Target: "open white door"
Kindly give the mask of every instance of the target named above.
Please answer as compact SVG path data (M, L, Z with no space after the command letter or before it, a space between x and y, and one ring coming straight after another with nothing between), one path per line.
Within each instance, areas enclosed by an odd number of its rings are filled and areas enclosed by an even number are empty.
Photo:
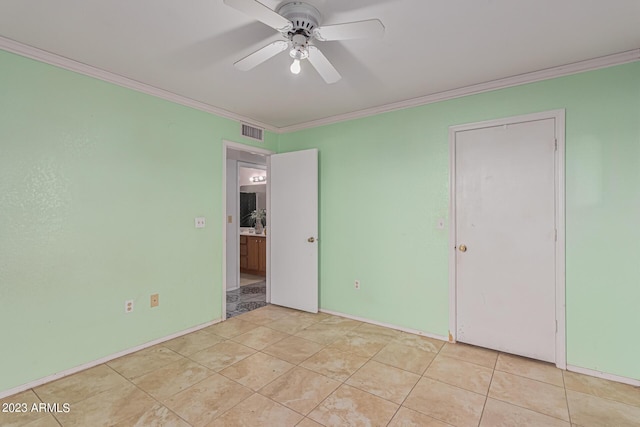
M300 151L271 155L269 175L270 189L270 211L268 215L268 236L270 247L270 303L315 313L318 311L318 171L317 149Z

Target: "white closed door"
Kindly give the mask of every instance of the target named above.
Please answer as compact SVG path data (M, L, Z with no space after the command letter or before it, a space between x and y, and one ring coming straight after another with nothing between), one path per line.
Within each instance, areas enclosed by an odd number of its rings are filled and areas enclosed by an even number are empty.
M318 312L318 153L316 149L271 155L269 172L270 188L270 211L268 215L268 237L270 248L270 303L314 313Z
M555 245L556 236L555 211L555 119L545 119L491 127L460 131L455 133L455 204L456 332L458 341L551 362L555 361L556 312Z

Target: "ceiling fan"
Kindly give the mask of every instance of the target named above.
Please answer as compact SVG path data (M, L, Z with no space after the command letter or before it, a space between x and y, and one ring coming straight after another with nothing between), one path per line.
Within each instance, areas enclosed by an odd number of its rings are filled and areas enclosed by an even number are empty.
M293 62L290 68L292 73L297 74L301 71L300 60L308 59L311 64L328 84L334 83L341 79L341 75L318 48L312 43L314 40L325 41L344 40L380 36L384 33L385 29L380 20L375 19L331 25L321 26L321 15L315 7L303 2L290 2L282 4L274 11L256 0L224 0L224 3L269 26L281 33L285 40L280 40L269 44L233 64L238 70L247 71L288 49Z

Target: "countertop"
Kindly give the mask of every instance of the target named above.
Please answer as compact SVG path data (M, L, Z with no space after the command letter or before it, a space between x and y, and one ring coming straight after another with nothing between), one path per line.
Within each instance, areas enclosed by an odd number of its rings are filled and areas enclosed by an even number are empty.
M245 231L241 231L240 234L242 236L253 236L262 237L266 237L266 235L264 233L260 234L252 233L254 232Z

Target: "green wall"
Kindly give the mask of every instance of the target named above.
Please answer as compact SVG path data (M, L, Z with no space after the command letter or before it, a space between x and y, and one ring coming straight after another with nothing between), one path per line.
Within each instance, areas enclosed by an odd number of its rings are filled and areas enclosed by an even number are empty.
M640 128L640 61L631 64L515 87L282 135L279 140L279 152L318 147L320 160L320 303L322 308L445 336L448 332L448 230L436 229L437 218L449 218L449 155L448 126L561 108L566 109L566 275L568 364L640 380L640 341L636 340L640 324ZM353 279L361 279L361 290L354 290Z
M222 139L252 144L238 136L238 123L0 51L0 319L4 334L0 358L0 392L188 328L220 318L222 285ZM448 230L436 229L437 218L448 218L448 127L452 125L566 107L567 256L567 332L569 364L640 379L640 343L635 338L640 327L640 228L636 224L640 211L640 62L277 136L267 132L264 148L281 151L318 147L320 155L320 307L441 336L448 332ZM206 216L207 228L196 230L192 223L195 216ZM149 295L160 293L160 308L149 309ZM124 300L135 299L135 312L124 314ZM353 279L361 280L362 290L353 290Z
M0 392L34 380L221 317L222 213L222 138L248 143L240 138L238 123L64 70L0 51L0 322L3 333L0 354ZM152 309L148 306L151 293L160 293L160 307ZM207 228L194 229L194 216L206 216ZM134 299L134 313L124 314L124 301ZM277 135L267 135L266 147L276 148Z

